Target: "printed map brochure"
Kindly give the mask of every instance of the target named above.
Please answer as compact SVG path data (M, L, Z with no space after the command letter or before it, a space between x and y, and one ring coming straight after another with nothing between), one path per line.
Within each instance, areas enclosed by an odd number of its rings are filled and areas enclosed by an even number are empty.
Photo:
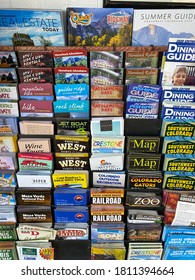
M18 260L18 257L15 244L15 241L2 241L0 247L0 260Z

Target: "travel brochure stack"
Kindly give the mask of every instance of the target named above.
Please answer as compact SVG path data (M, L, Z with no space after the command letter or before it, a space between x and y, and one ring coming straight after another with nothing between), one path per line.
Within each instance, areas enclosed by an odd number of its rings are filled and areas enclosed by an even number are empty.
M123 109L124 105L123 98L123 76L124 72L123 65L123 52L113 51L90 51L90 57L91 79L91 146L90 169L92 170L93 184L90 191L91 205L91 251L91 259L96 260L106 259L113 260L124 260L126 253L124 242L125 229L124 202L124 183L125 178L124 165L124 147L125 143ZM119 183L116 185L115 177Z
M194 258L195 247L193 242L194 238L189 228L194 225L194 199L195 195L194 186L195 173L194 150L194 117L195 113L194 100L194 76L193 74L195 63L192 53L195 48L195 41L188 39L169 39L168 48L166 53L165 60L163 67L162 82L162 108L161 117L163 121L161 132L161 136L163 137L162 152L164 155L164 160L163 169L164 173L163 190L164 220L165 225L164 230L164 241L165 243L163 255L163 259L181 259L185 254L185 259ZM167 226L172 225L172 227Z
M176 39L169 34L177 34L170 22L170 31L162 19L160 32L167 30L166 43L159 41L163 36L157 36L159 29L155 24L154 10L143 11L117 8L102 9L78 8L68 8L66 13L67 39L64 35L62 13L58 11L26 11L18 10L0 10L0 19L6 16L7 28L13 21L22 29L6 39L0 35L0 67L0 240L1 259L46 260L60 259L58 243L62 247L69 243L69 248L90 242L88 258L95 260L159 260L194 259L195 254L193 226L195 222L194 163L195 140L194 127L194 107L195 93L194 70L194 51L195 41L182 32L183 38ZM181 15L182 11L168 10L163 11L157 10L157 14L164 19L167 14L176 21ZM140 45L138 40L143 32L147 40ZM159 42L152 42L152 33ZM183 23L181 29L189 25ZM148 21L148 27L142 20Z
M17 260L18 258L15 242L18 238L16 230L17 225L16 206L16 201L15 190L17 186L16 176L17 164L17 159L16 155L18 151L17 141L18 139L18 130L16 118L19 114L16 71L17 61L15 52L0 52L0 58L2 65L0 69L1 77L0 94L1 98L0 109L0 242L1 259L12 260Z

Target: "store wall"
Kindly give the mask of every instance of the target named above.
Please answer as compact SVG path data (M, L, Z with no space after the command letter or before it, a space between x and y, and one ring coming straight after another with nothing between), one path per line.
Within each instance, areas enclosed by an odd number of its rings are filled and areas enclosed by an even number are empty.
M59 9L64 10L68 7L103 7L103 0L8 0L6 1L0 0L0 8L21 8L40 9Z

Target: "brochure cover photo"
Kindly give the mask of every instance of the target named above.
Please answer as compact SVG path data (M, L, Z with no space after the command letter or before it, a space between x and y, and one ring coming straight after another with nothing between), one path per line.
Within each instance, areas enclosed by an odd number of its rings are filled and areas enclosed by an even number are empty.
M129 46L131 43L132 32L133 10L132 8L81 8L67 8L68 41L68 45L73 46L110 46L114 45L119 46Z
M134 10L133 24L132 41L132 46L147 46L151 45L158 46L167 46L169 38L193 38L195 35L195 31L194 27L195 21L195 9L155 9L147 10L141 9L139 10Z
M52 46L64 46L65 42L62 20L61 15L61 11L55 10L45 11L47 10L32 10L24 9L26 10L18 9L0 9L0 45L3 46Z

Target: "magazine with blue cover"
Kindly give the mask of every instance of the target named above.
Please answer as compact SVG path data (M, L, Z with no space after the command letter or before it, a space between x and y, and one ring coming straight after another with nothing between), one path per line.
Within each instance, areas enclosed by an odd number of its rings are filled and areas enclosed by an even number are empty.
M65 46L65 39L63 27L62 15L60 10L38 10L22 9L0 9L0 45L5 46Z
M195 246L193 245L188 246L184 245L170 245L169 247L168 245L163 253L162 260L195 260Z
M88 205L89 201L89 193L88 189L76 188L70 188L64 187L66 188L60 187L62 188L57 188L55 189L53 194L54 198L54 205L59 206L71 205L80 206L84 206Z
M191 234L180 234L174 233L176 234L171 234L168 236L167 237L164 245L164 249L166 249L167 246L174 245L186 245L186 247L189 246L194 245L195 247L195 238L194 234L190 235Z
M63 117L74 118L84 118L88 119L89 117L89 109L90 111L89 104L89 100L58 100L53 102L54 114L63 114ZM66 113L66 117L65 115Z
M195 50L195 39L183 39L171 38L169 39L168 48L166 53L166 57L163 69L162 80L161 85L162 83L162 86L168 85L167 86L195 86L195 58L193 54Z
M84 206L56 206L54 210L54 222L57 223L79 222L89 222L89 218L88 207Z
M194 120L195 118L195 103L191 102L174 102L164 101L162 104L161 115L159 116L163 119L185 119Z
M127 101L126 103L126 107L125 116L128 120L128 118L145 119L157 119L158 117L159 106L159 102L140 102L142 101L135 102Z
M193 235L192 234L195 236L195 229L194 227L186 226L173 226L169 224L165 224L163 228L162 235L162 241L166 241L167 237L172 234L179 234L177 235L183 234Z
M162 89L161 102L166 101L183 102L194 102L195 100L195 87L193 86L183 86L179 87L175 86L163 86Z
M131 83L131 84L127 86L126 99L126 101L130 101L139 102L139 101L144 102L157 102L160 100L161 94L161 87L158 85L147 85L143 84Z

